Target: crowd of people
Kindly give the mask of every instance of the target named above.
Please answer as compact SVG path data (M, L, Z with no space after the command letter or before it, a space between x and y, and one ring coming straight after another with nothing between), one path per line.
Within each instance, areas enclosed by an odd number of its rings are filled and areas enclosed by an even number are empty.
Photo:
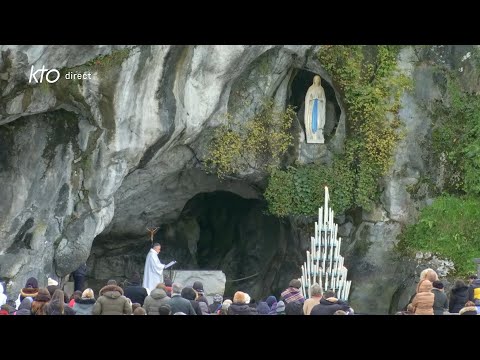
M437 273L432 269L429 268L422 271L420 275L420 280L416 288L416 293L412 295L408 304L404 310L397 313L399 315L444 315L448 314L471 315L476 315L480 314L480 279L475 275L469 276L469 286L462 280L456 280L448 296L445 292L443 282L439 280Z
M115 280L109 280L99 292L96 298L93 289L75 290L70 299L54 280L49 279L47 288L39 288L37 279L29 278L16 301L7 299L2 285L0 283L0 315L182 315L349 315L355 313L347 302L337 298L334 291L329 290L324 292L319 284L313 284L310 290L310 297L305 299L300 289L302 283L297 279L293 279L279 297L271 295L257 302L244 292L238 290L232 298L225 298L220 294L216 294L210 302L205 295L203 283L198 280L190 286L184 286L167 279L150 291L143 287L139 274L135 274L122 288ZM470 277L468 286L461 280L457 280L448 297L444 290L444 286L433 269L426 269L421 273L419 283L406 308L396 314L401 315L415 314L420 315L441 315L446 314L475 315L480 314L480 281L474 274Z
M0 302L1 306L0 315L161 315L345 315L354 313L351 307L345 302L335 297L335 293L331 291L322 292L321 288L317 283L312 286L310 299L305 299L300 291L301 284L298 279L293 279L278 299L273 294L258 302L251 298L249 294L238 290L232 298L225 298L220 294L215 294L210 302L207 298L201 281L196 281L190 286L184 286L167 279L150 292L141 285L141 277L136 273L122 288L115 280L109 280L105 286L100 290L96 298L93 289L75 290L70 299L53 279L49 279L47 288L39 288L37 279L29 278L21 290L17 300L8 300L3 293L3 288L0 283Z

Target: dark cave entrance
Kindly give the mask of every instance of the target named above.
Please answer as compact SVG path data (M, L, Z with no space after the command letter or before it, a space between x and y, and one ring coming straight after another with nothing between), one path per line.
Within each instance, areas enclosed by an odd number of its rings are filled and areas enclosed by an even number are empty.
M294 75L291 83L288 103L296 108L298 119L303 132L304 140L305 138L304 110L305 102L305 96L308 89L312 84L313 78L316 74L310 71L301 69ZM321 85L324 89L326 101L326 116L324 130L325 143L327 143L334 135L340 119L341 110L336 98L334 89L329 83L322 78Z
M186 203L177 221L161 227L156 237L165 245L166 262L174 258L178 261L178 267L182 269L222 270L227 276L226 294L232 295L235 290L244 290L257 297L279 292L283 290L298 266L294 251L286 251L296 246L296 237L289 221L284 221L266 214L265 202L255 199L246 199L226 190L197 194ZM249 278L244 280L232 281L244 278Z

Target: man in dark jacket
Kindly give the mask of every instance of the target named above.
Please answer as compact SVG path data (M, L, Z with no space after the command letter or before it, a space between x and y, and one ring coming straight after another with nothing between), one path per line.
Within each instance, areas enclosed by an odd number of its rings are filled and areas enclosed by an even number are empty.
M184 287L181 292L181 296L185 299L186 299L191 302L192 307L197 315L203 315L199 302L195 300L197 295L197 294L193 288L189 287Z
M135 273L130 280L129 285L125 288L124 292L124 296L130 299L134 303L139 303L142 307L145 299L148 295L147 291L141 284L141 279L139 274Z
M83 263L80 267L73 272L74 282L74 291L79 291L83 292L84 288L84 283L85 277L87 273L87 268L86 263Z
M438 280L437 280L432 283L433 288L432 292L434 295L434 303L433 305L434 315L442 315L447 311L449 307L448 303L448 299L445 293L444 292L444 286L442 282Z
M449 310L450 313L458 313L465 305L468 300L468 293L469 287L461 280L456 280L455 284L450 293Z
M351 310L347 303L340 300L335 297L335 293L332 291L326 291L324 295L319 304L314 306L311 311L310 315L332 315L338 310L342 310L350 314Z
M183 312L187 315L196 315L195 311L192 306L189 300L186 299L181 296L182 289L182 285L178 283L173 283L172 288L172 295L171 299L166 304L170 305L172 314L179 312Z

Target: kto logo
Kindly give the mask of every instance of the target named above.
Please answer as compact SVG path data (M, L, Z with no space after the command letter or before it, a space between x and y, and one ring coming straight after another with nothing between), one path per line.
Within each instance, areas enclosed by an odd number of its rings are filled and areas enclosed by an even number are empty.
M60 72L56 69L46 69L45 66L41 66L43 67L34 72L34 67L32 64L31 71L29 81L29 83L32 83L32 79L33 79L35 83L42 83L45 73L45 80L49 83L53 83L57 82L60 77ZM36 77L39 76L39 78ZM39 75L40 72L40 77Z

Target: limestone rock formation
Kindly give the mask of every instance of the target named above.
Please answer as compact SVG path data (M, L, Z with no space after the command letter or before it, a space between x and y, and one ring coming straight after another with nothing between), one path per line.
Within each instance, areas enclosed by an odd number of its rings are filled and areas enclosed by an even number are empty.
M8 283L7 292L13 297L30 276L38 277L40 286L45 286L48 276L64 277L88 259L90 279L126 278L142 263L149 245L146 226L163 226L157 240L166 241L165 258L180 256L192 267L202 261L202 233L210 231L209 239L218 232L209 224L214 218L197 216L187 203L200 194L229 192L255 204L244 214L242 231L228 235L233 244L220 265L229 269L238 268L239 256L250 258L252 271L245 271L245 277L260 272L259 277L237 285L255 297L286 287L290 278L298 277L310 234L299 221L275 220L261 216L262 189L266 174L254 171L221 181L202 170L202 161L214 127L225 121L225 113L229 112L241 120L249 119L259 108L265 97L273 98L279 106L285 106L297 96L305 96L300 79L302 71L321 75L326 94L325 144L313 149L302 138L302 108L297 115L295 153L288 161L328 163L343 147L348 119L335 84L314 55L319 47L310 45L154 46L14 46L0 45L0 248L0 279ZM396 150L394 164L382 181L382 198L373 212L344 217L338 232L345 237L346 261L352 279L351 302L358 312L386 313L414 281L415 264L395 257L394 245L403 225L414 221L419 209L431 201L429 196L414 200L407 189L429 171L422 140L431 133L431 123L420 103L441 98L442 91L429 66L414 66L414 49L405 46L399 60L400 68L416 80L415 91L402 98L401 119L406 128L406 135ZM28 83L32 67L60 70L61 78L55 83ZM276 226L277 246L273 246L273 237L259 247L253 226L264 226L263 235ZM91 73L91 79L67 80L63 77L68 73Z

